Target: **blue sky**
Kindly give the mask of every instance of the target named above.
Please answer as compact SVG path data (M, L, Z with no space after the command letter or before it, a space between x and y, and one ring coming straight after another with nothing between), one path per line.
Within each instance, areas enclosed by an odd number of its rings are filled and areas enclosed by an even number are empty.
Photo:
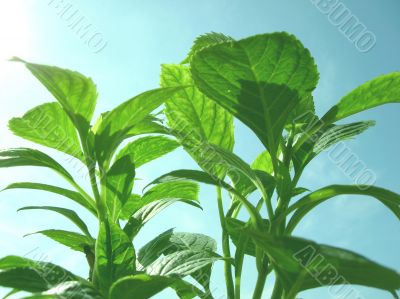
M378 75L398 70L400 64L399 17L400 4L397 0L365 1L340 0L376 37L376 45L368 52L362 54L310 0L262 0L243 1L235 0L105 1L65 1L89 22L106 44L103 50L96 54L69 26L65 19L57 15L56 1L12 0L0 3L0 124L1 148L27 146L32 144L11 135L7 128L7 121L14 116L19 116L32 107L53 100L50 94L20 65L4 60L14 55L32 61L75 69L93 78L98 87L99 95L97 114L113 107L136 94L158 86L160 63L178 63L183 59L196 35L211 31L222 32L237 39L255 34L278 31L287 31L296 35L312 53L319 68L321 80L315 94L316 107L320 115L356 86ZM309 214L304 223L295 231L295 235L353 250L400 271L400 226L396 219L380 204L369 198L342 196L322 205ZM73 208L95 226L95 220L75 206L50 194L33 191L7 191L0 194L0 256L15 254L44 259L60 264L82 275L86 275L85 261L78 253L72 252L38 235L22 238L24 234L48 228L73 229L71 225L56 215L44 212L15 212L20 207L33 204L44 205L51 204ZM400 192L400 178L397 170L400 165L399 105L387 105L356 116L352 120L376 120L378 124L357 139L347 143L350 150L378 176L375 184ZM204 212L181 205L171 207L149 223L134 244L139 246L171 226L180 231L197 231L220 239L215 198L212 188L202 187L201 196ZM313 189L334 183L354 183L330 158L330 153L326 152L310 164L301 182L302 186ZM0 169L0 189L15 181L41 181L64 186L63 182L47 170L30 168ZM144 182L175 168L195 168L195 165L183 151L177 151L140 170L138 175ZM262 150L262 146L246 127L237 122L235 151L250 163ZM255 270L251 260L246 260L243 284L243 298L250 298L255 278ZM214 266L213 285L217 288L215 298L224 298L221 263ZM357 286L362 298L392 298L387 293ZM302 293L301 298L331 298L326 287ZM64 163L66 157L47 150ZM267 282L265 299L271 290L271 281ZM174 298L169 291L158 298ZM68 163L67 168L72 172L80 170ZM87 179L80 177L81 183L87 186Z

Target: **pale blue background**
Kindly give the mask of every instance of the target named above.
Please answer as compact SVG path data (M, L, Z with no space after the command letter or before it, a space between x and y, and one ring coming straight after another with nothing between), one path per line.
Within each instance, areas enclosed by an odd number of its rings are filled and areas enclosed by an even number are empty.
M360 53L309 0L273 0L248 1L230 0L110 1L70 1L102 34L109 44L102 52L95 54L70 30L48 1L11 0L0 3L0 148L32 145L12 136L7 129L7 120L14 116L19 116L32 107L53 99L21 65L4 61L7 57L18 55L27 60L75 69L93 78L97 84L100 96L97 113L109 109L140 92L158 87L160 63L177 63L185 56L194 38L200 34L212 31L223 32L237 39L258 33L278 31L288 31L298 36L314 56L321 74L320 83L316 91L316 106L320 115L354 87L378 75L400 69L399 17L400 3L396 0L366 1L342 0L351 10L377 37L377 45L369 53ZM311 213L294 234L356 251L387 266L400 270L400 226L397 220L380 204L369 198L341 197L325 203ZM86 275L85 259L78 253L72 252L39 235L23 238L24 234L47 228L73 229L72 225L55 214L37 211L16 213L16 209L25 205L45 205L52 204L74 208L94 226L96 222L89 215L67 201L50 194L33 191L7 191L0 194L0 255L17 254L58 263L82 275ZM399 168L400 164L399 117L400 105L387 105L364 113L352 119L376 119L378 124L356 140L347 143L352 150L378 177L376 184L400 192ZM220 240L220 234L213 188L202 187L201 200L205 212L181 205L170 208L149 223L142 232L136 245L140 245L171 226L178 230L202 232ZM301 185L313 189L332 183L353 183L325 154L313 162L306 172ZM42 181L54 184L64 184L51 171L29 168L0 170L0 189L14 181ZM178 151L140 170L138 175L146 181L173 168L194 168L195 165L183 151ZM237 122L235 151L250 163L263 148L247 128ZM252 261L248 260L244 269L243 298L250 298L256 276ZM216 298L225 298L221 263L216 263L212 281ZM392 298L388 293L357 286L364 298ZM331 298L326 288L301 293L300 297L310 299ZM271 281L267 282L265 299L271 291ZM158 298L174 298L171 292L166 292ZM68 170L77 171L76 166L67 164ZM58 155L59 162L65 160L64 156ZM87 179L81 182L87 186Z

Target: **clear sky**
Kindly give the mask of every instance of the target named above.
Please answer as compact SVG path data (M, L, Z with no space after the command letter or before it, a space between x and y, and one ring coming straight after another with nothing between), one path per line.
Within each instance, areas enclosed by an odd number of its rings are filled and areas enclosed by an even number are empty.
M398 70L400 65L400 19L398 15L400 4L397 0L366 1L346 0L339 1L376 36L376 45L368 52L360 52L346 37L310 0L201 0L140 1L132 0L64 1L86 19L98 33L89 46L68 26L68 22L58 14L57 3L62 1L4 0L0 3L0 148L27 146L32 144L11 135L7 128L7 121L14 116L19 116L32 107L54 99L21 65L5 61L15 55L30 61L55 65L77 70L93 78L98 87L99 95L97 114L113 107L136 94L158 86L161 63L178 63L183 59L196 35L211 31L222 32L237 39L259 33L287 31L296 35L312 53L319 68L321 80L315 94L316 107L320 115L356 86L378 75ZM351 249L392 268L400 270L400 224L382 205L368 198L342 196L323 204L312 212L295 232L296 236L306 237L323 243ZM71 225L58 216L49 212L15 212L18 208L27 205L56 205L73 208L95 226L96 222L87 214L63 199L47 193L17 190L0 193L0 255L17 254L58 263L82 275L86 275L85 260L80 254L66 249L39 235L23 238L24 234L48 228L73 229ZM377 175L376 184L400 193L400 181L398 169L400 165L400 105L389 105L362 113L351 120L376 120L378 124L355 140L347 143L349 149ZM141 233L135 245L139 246L170 227L175 227L177 231L193 231L207 234L219 240L220 234L213 188L202 187L201 198L204 211L181 205L172 206L150 222ZM352 184L352 179L330 159L329 151L312 162L300 184L312 190L333 183ZM142 168L138 175L145 182L172 169L197 167L183 151L178 151ZM15 181L36 181L64 185L54 174L46 170L30 168L0 169L0 189ZM235 151L250 163L261 151L261 145L249 130L237 121ZM252 261L246 260L243 282L243 298L250 298L256 276ZM213 282L216 298L225 298L221 262L214 266ZM364 298L382 299L391 297L387 293L362 287L356 287ZM302 293L299 297L308 299L331 298L326 287ZM167 291L157 298L173 298L172 293ZM94 46L96 39L104 48L100 51ZM265 299L271 290L270 280L265 292ZM79 170L73 165L66 165L71 172ZM62 163L65 156L56 155ZM87 180L82 177L81 182L87 186Z

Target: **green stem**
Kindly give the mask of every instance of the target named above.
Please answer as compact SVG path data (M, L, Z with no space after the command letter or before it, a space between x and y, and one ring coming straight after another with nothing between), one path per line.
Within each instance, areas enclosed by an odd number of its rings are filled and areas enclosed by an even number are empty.
M226 224L226 220L224 214L224 210L222 200L222 195L221 188L217 186L217 195L218 207L220 222L222 230L222 245L223 255L225 259L224 262L224 267L225 279L226 283L227 295L229 299L233 299L235 295L234 286L232 276L232 270L230 260L231 258L229 242L229 236L227 232Z
M277 278L276 279L272 295L271 294L271 299L281 299L283 290L281 284Z
M262 298L262 296L268 273L268 266L266 266L260 271L259 271L255 289L253 295L253 299L258 299Z
M239 243L236 250L235 257L235 299L240 299L241 293L241 277L244 259L245 251L248 242L248 238L246 235L242 234L240 238Z

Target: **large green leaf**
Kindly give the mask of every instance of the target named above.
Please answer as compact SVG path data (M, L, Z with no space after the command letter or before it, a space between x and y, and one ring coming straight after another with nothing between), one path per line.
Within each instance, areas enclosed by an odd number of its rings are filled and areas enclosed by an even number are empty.
M190 275L207 266L214 263L214 262L222 259L222 257L215 253L211 251L203 250L198 251L190 249L175 252L159 258L155 261L146 267L146 273L150 275L156 275L178 277L184 277Z
M129 143L117 153L116 160L125 156L129 156L133 162L136 168L138 168L144 164L156 159L176 149L179 145L176 141L171 139L164 136L146 136Z
M233 117L221 107L201 93L193 84L190 71L188 66L178 65L162 65L161 86L165 87L169 87L191 85L191 86L175 94L170 100L166 102L165 113L168 120L168 124L175 136L199 165L206 169L210 168L204 163L208 156L213 154L207 146L209 144L215 144L228 151L232 151L234 143L233 121ZM220 170L214 168L214 174L221 178Z
M67 299L65 298L72 299L105 299L92 285L87 282L77 281L65 281L44 292L30 296L22 298L23 299Z
M214 252L217 250L217 245L215 240L207 236L202 234L186 233L182 232L174 233L172 229L171 229L161 234L141 248L138 253L138 263L144 269L162 255L167 255L178 251L192 249L190 250L200 251L204 250ZM204 286L206 290L209 289L209 285L211 276L211 265L207 265L207 266L192 274L192 275L198 282Z
M73 250L81 252L85 252L85 248L93 248L96 241L92 238L78 233L69 231L54 229L50 229L48 230L42 230L37 232L31 233L27 235L41 234L63 245L68 247Z
M131 156L126 155L116 160L106 175L106 187L105 198L111 221L116 221L119 217L120 212L122 207L128 200L131 194L134 182L135 172L135 166Z
M90 78L88 78L77 72L52 66L29 63L17 58L13 60L24 62L26 66L37 79L43 84L62 106L82 136L86 136L89 128L91 119L96 106L97 96L96 86Z
M0 285L4 287L8 287L30 292L41 292L67 280L77 280L79 278L67 270L54 264L41 261L37 261L17 256L8 256L0 259Z
M82 152L76 130L73 124L61 107L57 102L43 104L30 110L22 118L14 118L9 121L9 129L16 135L39 144L53 148L66 153L79 159L83 160Z
M27 206L22 208L21 208L17 211L30 210L46 210L55 212L60 214L67 218L75 224L87 237L91 238L91 236L86 224L85 223L77 214L75 211L69 209L57 207L49 206Z
M96 250L95 275L98 286L106 295L113 282L125 276L133 274L135 270L135 252L131 241L121 228L117 224L110 222L102 222L100 226L99 235L96 244Z
M121 142L132 134L131 130L142 121L154 110L170 98L184 87L175 87L171 88L163 88L151 90L143 93L123 103L105 115L101 122L99 124L96 131L96 145L97 157L101 163L108 162L111 158L111 156Z
M248 229L247 232L258 246L262 248L270 258L277 274L283 284L284 288L289 291L293 286L298 291L324 286L328 286L346 284L355 284L392 291L400 288L400 275L394 271L369 260L362 256L347 250L319 244L308 240L291 237L278 237L266 233Z
M72 176L57 162L49 156L42 152L38 150L26 148L17 148L13 149L4 150L0 151L0 168L5 167L28 166L36 166L49 168L55 171L65 178L69 181L73 181Z
M189 249L197 251L205 250L215 252L217 248L216 241L210 237L202 234L189 233L181 232L173 232L173 229L169 229L152 240L145 245L139 250L138 255L138 262L141 266L141 267L145 268L153 262L162 255L167 255L174 252L184 250L189 250Z
M137 274L135 275L125 277L115 282L111 288L110 293L110 299L147 299L152 297L163 290L168 287L172 287L179 293L184 293L186 296L191 295L188 297L179 297L182 298L193 298L197 295L201 296L202 293L194 286L178 278L161 276L151 276L144 274Z
M41 190L57 194L68 198L72 200L80 205L84 207L93 214L97 216L96 206L94 200L90 199L87 199L77 192L59 187L45 184L29 182L20 182L11 184L1 191L15 189L26 189Z
M293 36L286 33L275 33L254 36L238 41L222 43L202 50L196 53L191 61L191 67L193 78L197 87L206 95L230 112L253 130L274 157L277 151L282 132L285 124L301 99L309 94L316 86L318 79L318 72L309 51Z
M294 211L295 212L288 224L287 231L291 233L300 221L307 213L320 204L333 197L341 195L362 195L374 197L392 211L400 221L400 195L391 191L381 188L373 186L357 185L332 185L320 189L305 196L288 208L285 214L289 214Z
M321 119L323 124L329 124L344 118L374 107L389 103L400 103L400 72L393 72L393 73L382 75L361 85L342 98L337 105L333 106Z

